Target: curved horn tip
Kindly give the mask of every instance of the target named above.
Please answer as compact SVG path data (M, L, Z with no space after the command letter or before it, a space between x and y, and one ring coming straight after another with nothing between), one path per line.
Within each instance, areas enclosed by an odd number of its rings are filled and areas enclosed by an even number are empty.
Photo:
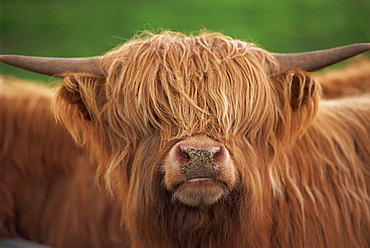
M356 43L358 44L353 44L334 48L309 52L284 54L272 53L279 62L280 66L280 70L292 68L299 68L306 71L313 71L321 69L334 64L352 57L370 50L370 43Z
M104 74L100 67L101 56L96 57L76 58L63 58L41 57L28 56L16 55L0 55L0 62L2 62L19 68L34 72L51 76L61 77L60 75L70 72L73 73L86 73L102 77L104 77Z

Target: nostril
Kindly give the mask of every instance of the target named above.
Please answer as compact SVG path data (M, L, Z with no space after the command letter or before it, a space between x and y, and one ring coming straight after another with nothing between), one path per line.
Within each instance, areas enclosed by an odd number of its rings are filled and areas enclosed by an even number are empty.
M225 147L221 146L213 153L213 154L212 158L214 162L218 164L218 163L222 163L226 161L227 161L229 154L228 156L228 152Z
M181 149L180 156L181 158L186 160L190 160L190 156L189 155L186 151L182 150Z
M222 152L220 151L216 151L218 152L214 153L212 158L215 160L217 160L221 158L222 156Z
M182 148L179 144L178 146L176 146L172 153L174 156L173 158L178 161L182 164L188 163L190 160L190 156L187 150Z

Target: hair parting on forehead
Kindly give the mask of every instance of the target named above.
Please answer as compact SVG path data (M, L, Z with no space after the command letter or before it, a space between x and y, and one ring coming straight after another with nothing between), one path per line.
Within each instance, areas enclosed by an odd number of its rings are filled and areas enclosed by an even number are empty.
M198 36L189 36L179 33L166 31L157 35L148 32L144 32L117 49L106 54L103 58L102 64L107 72L107 119L111 128L122 137L129 135L133 139L137 140L151 133L155 129L159 130L164 140L189 136L195 133L207 132L222 140L231 134L236 134L247 129L259 128L269 115L268 110L274 109L267 107L262 109L254 106L262 105L269 106L268 91L266 81L270 81L267 71L268 65L275 64L274 59L270 54L251 43L242 42L220 34L203 32Z

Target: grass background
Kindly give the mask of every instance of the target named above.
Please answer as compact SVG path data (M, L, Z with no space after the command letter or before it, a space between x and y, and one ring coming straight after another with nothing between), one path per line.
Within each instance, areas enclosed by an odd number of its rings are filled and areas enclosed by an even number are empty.
M370 0L223 0L72 0L0 0L0 54L14 54L61 57L80 57L100 55L129 39L137 32L144 29L156 29L161 28L183 32L190 32L204 28L221 32L234 38L256 42L266 49L273 52L297 52L321 49L354 43L370 41ZM0 64L0 74L11 74L22 78L37 79L49 82L51 78Z

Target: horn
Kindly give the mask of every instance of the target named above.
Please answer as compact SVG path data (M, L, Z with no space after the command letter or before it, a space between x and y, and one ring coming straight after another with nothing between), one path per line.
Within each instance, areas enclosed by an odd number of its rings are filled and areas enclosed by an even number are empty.
M103 72L100 67L101 56L96 57L78 58L59 58L37 57L30 56L10 55L0 55L0 61L13 66L38 73L53 76L62 77L61 75L68 72L73 73L85 73L92 74L97 76L104 77Z
M318 70L334 64L359 54L370 50L370 43L360 43L329 49L309 52L299 53L284 54L280 53L273 53L273 54L280 64L280 70L292 68L298 68L308 72Z

